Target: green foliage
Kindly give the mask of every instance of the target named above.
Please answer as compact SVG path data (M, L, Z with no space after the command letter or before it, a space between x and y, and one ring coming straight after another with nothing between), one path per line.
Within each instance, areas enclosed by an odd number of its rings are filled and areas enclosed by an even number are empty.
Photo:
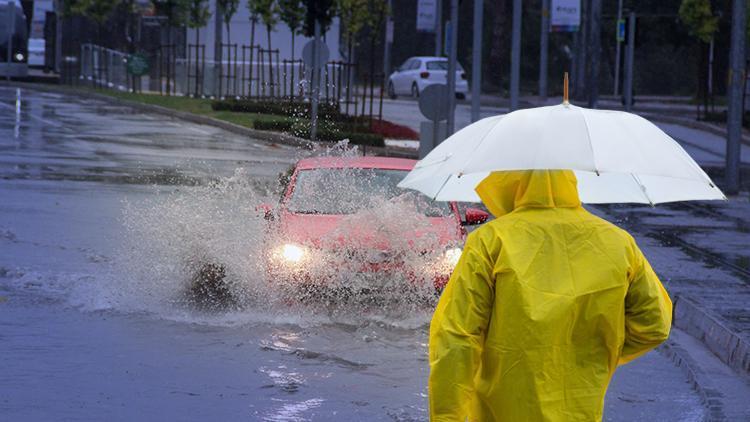
M208 7L207 0L189 0L188 9L188 19L187 24L189 28L199 29L207 25L211 16L211 13Z
M309 116L310 112L310 103L301 101L267 101L245 100L231 100L216 100L211 102L211 108L215 111L226 111L252 113L259 113L281 115L298 117ZM320 118L339 119L340 113L335 105L324 103L319 104Z
M156 15L165 17L169 27L179 27L187 23L188 0L153 0Z
M299 33L305 16L305 11L304 6L301 0L278 0L279 12L279 17L281 21L285 23L290 30L293 36Z
M712 38L718 29L719 17L713 14L710 0L683 0L678 11L680 19L688 28L689 33L697 38L701 41L706 43L710 42Z
M229 25L233 16L235 15L238 9L239 5L239 0L217 0L219 6L223 12L223 19L225 24Z
M370 19L368 7L368 0L336 0L336 10L343 26L343 35L346 39L355 38L362 29L369 21Z
M261 9L260 18L263 23L269 30L274 28L279 21L279 16L278 18L279 10L278 3L274 0L258 0Z
M369 18L366 23L370 28L370 34L371 38L376 38L381 34L385 20L389 16L390 12L388 4L385 0L368 0L368 12Z
M305 0L305 18L303 26L303 34L308 37L314 37L314 27L316 21L320 23L321 30L321 34L325 34L330 26L335 12L334 4L334 0Z
M64 3L68 6L63 9L73 15L79 15L87 18L102 26L109 18L121 2L117 0L69 0Z

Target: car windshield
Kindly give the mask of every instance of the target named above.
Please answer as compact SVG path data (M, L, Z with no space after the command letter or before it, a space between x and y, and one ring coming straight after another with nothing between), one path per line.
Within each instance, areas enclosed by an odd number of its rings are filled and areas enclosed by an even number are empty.
M447 71L448 69L448 62L447 60L443 60L441 61L427 61L426 66L427 70L443 70ZM457 67L457 71L463 71L463 69L459 63L456 63Z
M401 189L396 186L406 175L408 171L402 170L347 168L324 168L298 171L293 192L286 205L288 210L295 213L326 214L333 215L352 214L365 209L376 207L383 201L403 201L416 207L417 211L429 217L440 217L450 215L451 209L448 203L433 201L426 196L415 191Z

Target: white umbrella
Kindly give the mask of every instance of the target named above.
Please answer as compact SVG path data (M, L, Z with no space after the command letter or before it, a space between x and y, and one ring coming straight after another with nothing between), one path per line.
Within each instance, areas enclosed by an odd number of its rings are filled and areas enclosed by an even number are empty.
M417 190L436 200L480 202L474 190L476 185L493 171L540 169L565 169L574 170L578 179L580 199L585 203L658 203L687 200L720 200L726 198L699 166L677 142L656 126L640 116L624 112L587 109L568 104L566 100L561 105L519 110L503 116L495 116L483 119L462 129L447 139L416 164L413 170L399 183L399 187Z

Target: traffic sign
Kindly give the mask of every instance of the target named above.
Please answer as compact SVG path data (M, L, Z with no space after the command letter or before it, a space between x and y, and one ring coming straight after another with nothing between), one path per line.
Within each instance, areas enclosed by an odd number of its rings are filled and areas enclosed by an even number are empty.
M419 102L419 108L421 113L428 119L435 122L447 120L449 112L448 95L448 89L446 84L433 84L428 86L420 93Z
M126 68L128 73L134 76L142 76L148 73L150 68L149 62L147 57L141 53L137 53L129 56Z
M319 40L311 40L305 44L302 54L302 58L305 65L310 68L313 68L315 65L313 58L313 49L315 44L317 43L317 54L318 58L317 63L317 68L319 69L324 67L328 61L329 57L329 50L326 44Z
M626 29L625 23L625 19L619 19L617 22L617 26L616 37L618 42L622 42L625 41Z

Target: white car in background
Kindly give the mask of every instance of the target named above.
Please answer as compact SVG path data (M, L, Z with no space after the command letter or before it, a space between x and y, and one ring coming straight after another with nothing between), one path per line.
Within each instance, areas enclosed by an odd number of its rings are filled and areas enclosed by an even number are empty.
M396 71L390 75L388 80L387 91L390 98L395 98L399 95L409 95L416 98L428 86L434 84L447 84L448 64L447 58L442 57L420 56L408 58ZM456 77L456 97L460 99L465 98L469 90L466 74L461 65L457 62Z

